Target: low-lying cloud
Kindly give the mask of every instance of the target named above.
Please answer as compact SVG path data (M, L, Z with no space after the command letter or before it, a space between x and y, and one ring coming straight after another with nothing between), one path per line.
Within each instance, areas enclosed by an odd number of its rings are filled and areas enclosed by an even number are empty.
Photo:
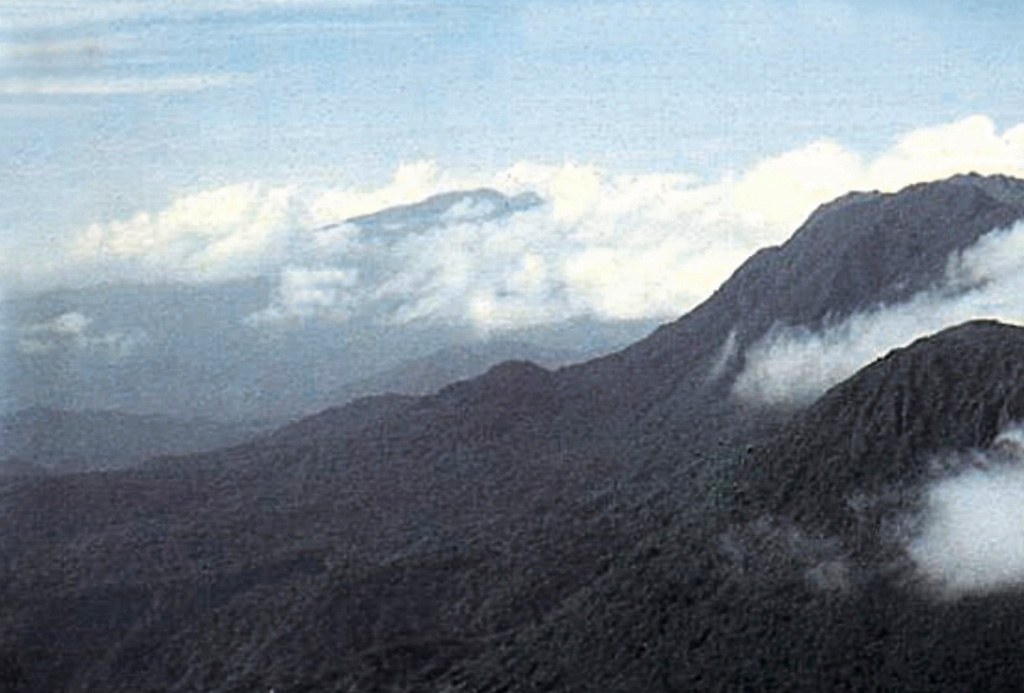
M919 572L928 583L950 597L1016 587L1024 584L1024 444L1024 432L1018 423L999 436L991 449L962 456L959 472L935 482L927 491L925 516L920 534L909 544L908 552Z
M18 331L17 347L20 352L26 355L36 355L73 349L90 351L100 353L114 360L127 357L146 341L146 334L140 330L122 331L101 331L94 329L92 319L77 311L67 311L47 320L22 326Z
M282 274L273 302L265 309L248 317L247 321L253 324L272 323L297 320L320 319L343 321L351 316L351 307L357 302L351 291L357 282L358 274L355 270L287 268Z
M400 165L391 181L377 188L280 186L251 182L194 192L157 211L141 211L127 218L89 224L42 256L29 257L30 249L0 248L2 274L11 289L26 291L101 283L214 282L254 276L275 277L278 287L264 311L249 319L252 325L267 325L294 317L336 320L361 313L391 323L425 320L464 323L485 331L588 316L606 319L665 318L678 316L706 297L755 249L784 241L815 207L853 189L892 189L969 170L1024 175L1024 124L1000 133L989 118L979 116L907 134L881 155L868 160L838 143L823 139L710 183L676 173L619 175L582 164L549 165L521 163L499 172L469 175L442 170L429 161ZM472 199L453 207L441 224L385 234L338 222L444 192L489 187L510 196L529 191L542 197L544 205L496 219ZM302 288L302 273L319 273L318 289Z
M772 405L803 405L811 402L832 386L851 376L861 368L891 350L938 331L974 319L993 319L1024 325L1024 222L1009 229L990 232L962 253L950 258L944 284L937 289L921 293L909 301L866 313L855 314L837 325L816 332L802 326L773 330L746 351L746 366L734 384L733 394L742 400Z

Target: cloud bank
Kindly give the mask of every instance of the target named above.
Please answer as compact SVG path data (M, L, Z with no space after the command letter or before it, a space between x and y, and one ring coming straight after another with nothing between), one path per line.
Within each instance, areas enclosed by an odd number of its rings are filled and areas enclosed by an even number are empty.
M933 484L926 493L926 510L922 532L909 544L908 551L918 570L928 583L950 597L1016 587L1024 583L1024 430L1018 424L1001 433L990 450L973 453L958 462L967 469Z
M263 310L248 316L247 321L255 325L299 320L320 319L344 321L350 317L352 307L355 303L351 290L357 283L358 273L354 271L331 269L312 270L301 268L287 268L282 273L272 304Z
M734 384L733 394L742 400L773 405L803 405L811 402L832 386L851 376L861 368L891 350L938 331L974 319L992 319L1024 325L1024 222L1011 228L990 232L962 253L950 258L943 286L935 290L921 293L910 301L867 313L857 314L830 328L817 332L801 327L774 330L752 346L746 353L746 365Z
M293 318L337 320L362 313L393 324L419 320L466 323L484 331L589 316L605 319L666 318L678 316L703 299L758 247L783 242L816 207L852 189L896 190L908 184L970 170L1024 176L1024 124L999 132L989 118L979 116L907 134L884 153L869 160L833 141L821 140L709 183L680 173L620 175L580 163L553 165L524 162L501 171L471 174L442 170L430 161L402 164L389 182L377 187L331 187L244 182L186 194L160 210L143 210L126 218L92 222L38 255L17 247L1 248L3 276L11 289L25 291L108 282L212 282L258 276L274 277L278 285L265 310L249 319L253 326L287 322ZM510 195L533 191L546 201L543 206L495 219L469 201L453 208L442 225L376 233L342 221L444 192L484 187ZM792 349L795 342L776 335L777 345L763 347L766 357ZM822 383L849 369L841 362L812 379ZM865 358L893 340L879 335L873 346L860 349ZM840 341L841 332L821 337L823 350Z

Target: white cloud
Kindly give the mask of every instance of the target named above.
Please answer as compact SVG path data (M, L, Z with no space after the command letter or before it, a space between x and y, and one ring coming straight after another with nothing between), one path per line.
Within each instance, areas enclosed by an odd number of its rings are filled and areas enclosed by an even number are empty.
M399 165L391 180L377 187L275 186L246 182L184 196L162 210L140 212L130 218L92 223L75 235L56 260L26 256L16 248L7 249L4 277L29 289L107 281L211 281L258 275L279 277L279 294L286 291L290 268L343 268L358 271L357 284L335 295L344 299L336 315L367 311L393 322L424 319L468 322L483 330L591 315L607 318L667 318L681 314L703 299L758 247L783 242L816 207L852 189L894 190L908 184L970 170L1024 176L1024 124L999 134L989 118L978 117L909 133L882 155L869 159L826 139L761 162L747 171L708 183L684 174L666 173L623 176L575 161L556 166L523 162L501 171L466 175L423 161ZM473 202L453 208L442 226L372 238L355 226L336 223L392 206L413 203L440 192L491 187L510 195L533 190L546 204L506 218L483 221ZM880 341L849 361L859 361L892 339L879 336ZM824 365L828 372L846 373L848 365Z
M447 182L449 189L459 188L459 182L455 180L446 181L435 163L428 161L406 162L398 166L390 183L377 189L366 190L355 188L331 189L319 191L309 205L313 223L324 226L348 218L369 214L390 207L414 202L444 190Z
M99 38L90 37L82 38L14 42L0 42L0 59L28 59L44 61L71 57L78 59L106 54L114 48L122 48L136 45L124 37L113 37Z
M250 79L250 77L243 75L216 73L141 78L137 77L113 77L105 79L83 78L79 79L25 78L12 78L0 80L0 94L15 96L101 96L179 92L193 92L222 87Z
M908 552L921 575L932 585L951 597L1024 585L1024 460L1020 427L1010 427L995 442L991 450L961 456L959 473L940 479L926 490L926 508L921 531L908 545Z
M348 269L326 268L313 269L296 267L289 267L282 272L273 303L267 308L248 317L250 324L270 324L314 318L343 321L349 318L355 301L351 291L357 284L358 271Z
M895 146L872 162L863 175L880 189L892 190L913 182L942 179L958 173L973 171L982 174L1006 174L1020 177L1024 175L1024 124L1019 124L999 134L993 121L988 117L977 115L952 123L913 131L900 139Z
M829 140L820 140L800 149L757 164L731 186L731 205L744 221L751 226L771 229L784 228L795 229L815 207L865 184L864 164L858 155Z
M70 312L59 315L47 323L41 325L33 326L35 331L41 330L57 335L77 337L82 335L92 321L81 313L75 312Z
M93 320L80 313L72 311L63 313L43 322L24 326L19 330L20 336L18 342L20 352L28 354L48 352L58 348L63 344L80 344L86 338L84 334Z
M58 0L7 0L0 10L0 26L10 30L25 31L111 24L115 22L185 20L203 16L229 14L253 14L269 10L323 8L359 8L381 4L381 0L191 0L185 3L178 0L93 0L77 3Z
M146 341L146 334L141 330L98 333L92 330L93 320L78 311L68 311L60 314L48 320L23 326L19 329L18 350L25 355L42 354L71 348L101 352L111 358L117 359L128 356Z
M70 3L57 0L8 0L0 10L0 25L11 31L22 31L66 27L87 24L101 24L138 17L146 9L146 3L135 0L96 0L86 3Z
M552 243L552 229L546 211L533 210L504 221L475 224L468 223L431 229L424 233L399 239L390 248L391 257L398 262L376 291L378 298L401 304L391 318L397 322L430 319L470 322L483 330L499 327L509 327L554 319L571 308L560 281L559 262L571 238Z
M288 234L296 224L302 223L302 215L293 208L294 189L284 187L270 187L259 184L241 184L221 187L181 198L159 213L140 212L129 220L91 225L72 239L67 249L68 261L91 278L118 277L123 281L149 282L170 280L185 281L214 281L255 275L276 268L287 253Z
M708 372L708 380L713 382L719 379L725 372L729 365L738 354L739 348L736 329L734 327L730 332L720 348Z
M735 382L733 392L739 399L769 404L804 405L814 400L830 387L853 375L859 369L893 349L940 330L972 319L993 319L1024 325L1024 222L1009 229L990 232L961 254L950 259L944 286L918 295L909 301L866 313L857 314L832 327L816 333L802 326L773 331L747 350L747 365Z

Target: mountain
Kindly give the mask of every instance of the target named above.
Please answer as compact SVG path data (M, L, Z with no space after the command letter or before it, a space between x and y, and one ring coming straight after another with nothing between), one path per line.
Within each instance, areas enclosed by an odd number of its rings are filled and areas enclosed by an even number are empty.
M585 360L585 352L563 349L540 347L524 342L501 339L450 346L423 357L403 362L392 368L346 384L330 395L325 404L341 404L364 397L386 393L419 395L432 393L453 382L472 378L481 375L492 367L504 361L525 360L550 368Z
M235 445L254 437L261 429L257 426L232 425L200 420L180 420L164 416L144 416L106 411L70 411L35 407L0 417L0 459L17 460L19 465L7 464L8 473L27 464L37 471L56 472L75 472L121 468L141 463L148 458L163 455L192 453Z
M838 386L764 442L749 451L706 488L702 517L678 514L539 623L502 638L477 659L462 663L438 684L438 689L476 691L521 690L1015 690L1023 663L1018 649L1024 605L1018 588L1024 572L1016 568L1017 584L978 586L977 573L988 568L992 579L1002 579L1011 565L977 550L965 594L937 593L926 572L937 555L949 561L948 570L963 569L964 547L952 543L921 558L930 522L971 521L977 504L999 499L999 492L974 485L980 474L1002 487L1018 478L1024 466L1020 445L1001 438L1000 431L1024 418L1024 328L977 321L953 328L893 352ZM1019 516L999 508L970 525L970 541L1000 552L999 521L1012 533L1021 530ZM956 492L976 494L958 501L940 493L943 504L961 502L960 513L927 503L951 484L960 484Z
M586 429L588 440L612 447L620 444L635 466L650 463L678 471L681 451L700 452L741 443L772 423L776 413L764 408L742 406L730 392L737 377L745 368L752 347L778 326L797 326L811 332L881 306L904 303L926 289L941 289L946 284L948 263L990 231L1008 228L1024 216L1024 183L1016 180L968 175L934 183L916 185L894 194L854 193L818 208L785 244L760 250L746 262L709 299L673 323L662 326L646 338L616 353L560 371L560 386L568 403L558 429Z
M454 223L479 223L498 220L544 204L543 200L536 193L528 192L510 197L491 189L482 188L477 190L456 191L435 195L416 203L392 207L373 213L349 218L345 222L368 232L407 233Z
M156 460L141 470L6 481L0 497L0 600L17 606L0 614L0 677L12 690L446 690L646 690L837 687L842 681L928 688L949 674L960 688L1016 675L1007 649L1018 620L1001 622L991 638L956 651L956 628L972 633L1013 601L980 601L978 609L948 607L919 590L893 545L879 540L930 495L898 495L891 483L917 481L918 457L945 448L992 443L992 412L1014 413L1009 382L1019 374L1019 330L972 324L888 358L904 386L887 389L877 363L802 411L737 401L731 387L755 344L779 324L816 329L862 311L908 301L921 291L945 286L949 261L981 238L1024 217L1024 181L964 176L887 195L860 192L820 208L784 245L757 253L703 305L620 352L553 371L519 359L425 396L372 397L329 409L234 449ZM941 658L900 662L899 642L936 645ZM880 672L865 671L881 642L887 648ZM956 400L961 361L973 383ZM880 454L894 449L914 461L891 463Z
M10 457L0 461L0 477L32 476L46 474L47 470L34 463L14 457Z
M786 432L755 452L746 484L759 496L771 499L772 510L831 534L850 534L863 519L863 510L848 502L856 494L881 498L887 488L915 488L936 471L925 463L944 450L981 450L990 447L1002 431L1024 419L1024 329L990 321L976 321L952 328L893 352L861 371L857 377L836 386L786 428Z

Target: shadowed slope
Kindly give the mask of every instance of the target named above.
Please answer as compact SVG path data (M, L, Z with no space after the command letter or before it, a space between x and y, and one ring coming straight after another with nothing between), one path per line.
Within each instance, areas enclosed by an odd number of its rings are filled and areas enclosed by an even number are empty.
M929 462L941 451L981 449L991 444L999 428L1024 416L1024 329L980 321L951 329L889 355L840 385L766 443L750 453L720 485L704 489L717 502L705 504L706 516L680 513L666 529L652 532L638 547L619 557L609 571L559 606L544 622L515 633L474 661L460 664L445 681L456 691L722 690L1016 690L1024 664L1019 648L1024 602L1013 588L950 601L923 584L906 546L920 527L912 522L899 534L892 531L920 512L921 489L935 471Z

